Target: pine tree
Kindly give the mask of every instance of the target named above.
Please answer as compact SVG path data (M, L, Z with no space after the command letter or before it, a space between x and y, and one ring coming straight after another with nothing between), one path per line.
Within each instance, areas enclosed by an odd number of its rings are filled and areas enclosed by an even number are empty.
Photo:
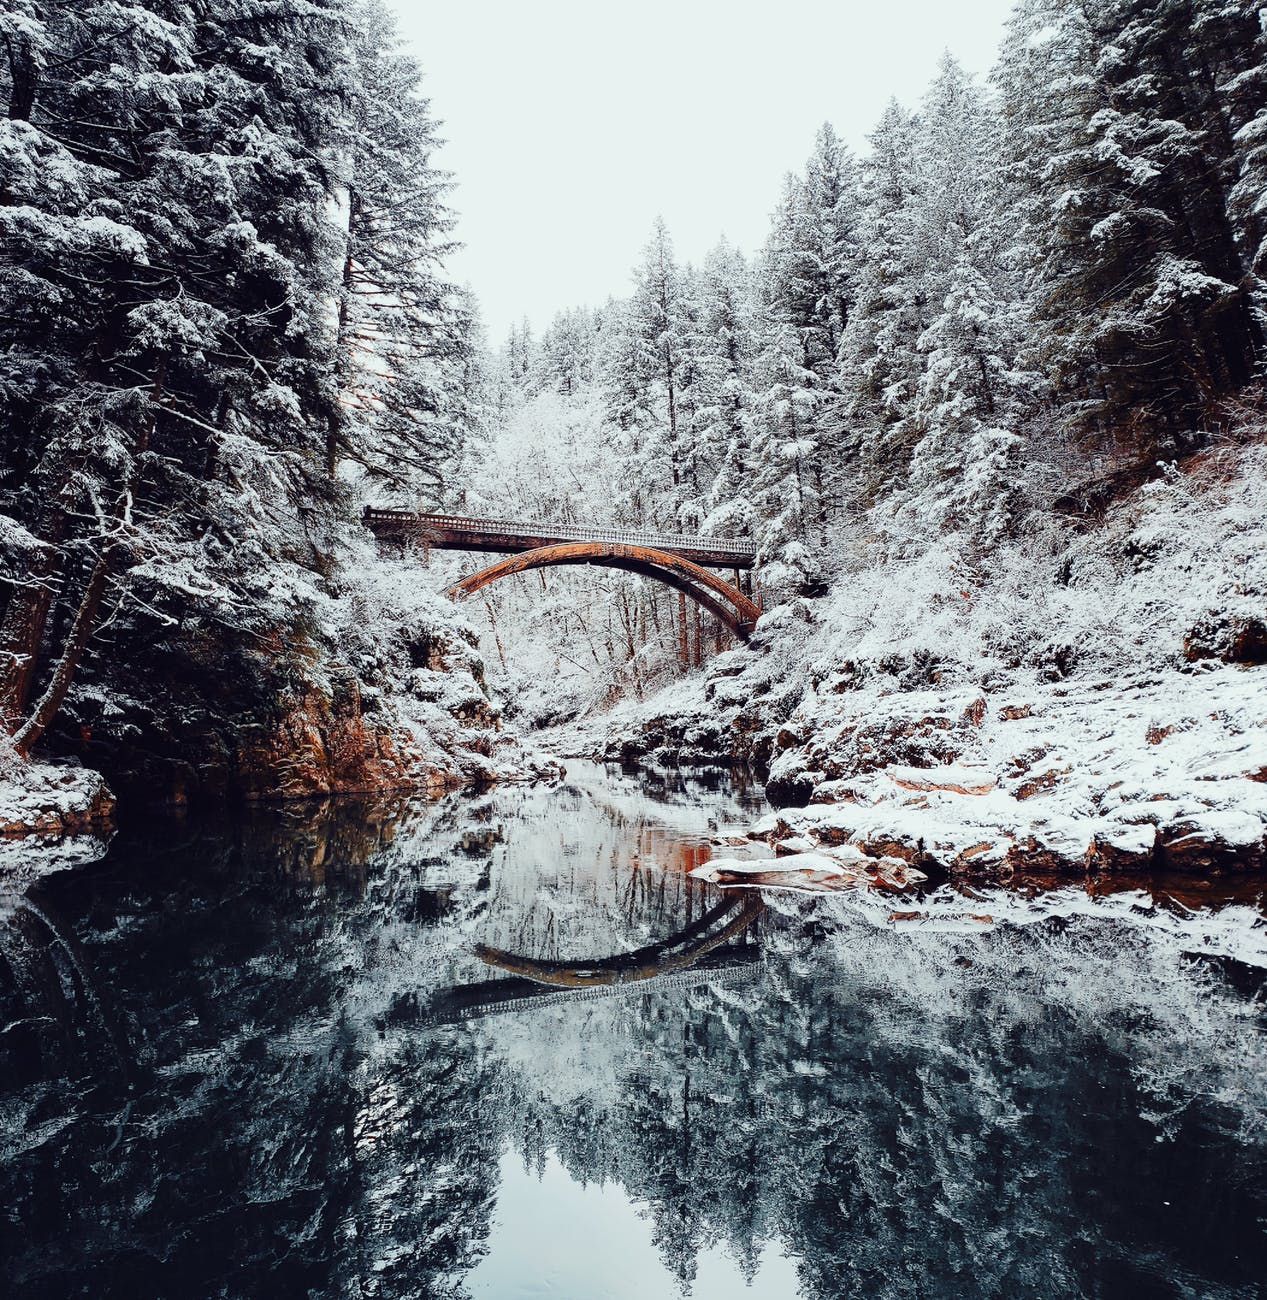
M594 314L584 308L558 313L542 339L540 354L537 360L542 385L569 397L576 395L594 379L595 371L597 331Z
M393 21L380 0L358 0L351 10L356 24L349 78L351 97L343 189L347 226L339 304L340 399L327 443L327 471L333 476L338 460L351 459L395 491L414 491L435 502L471 430L452 402L472 346L460 293L444 279L440 264L450 250L453 218L443 202L449 179L430 160L438 142L428 100L419 94L420 73L416 62L398 51Z
M825 544L832 500L840 495L839 473L847 454L831 432L827 417L836 404L838 374L836 356L856 295L858 199L851 161L829 124L822 127L802 176L788 178L762 267L762 301L766 322L767 355L763 367L775 387L766 391L763 409L786 413L787 386L794 381L805 388L794 401L800 415L794 431L782 415L762 435L767 457L798 466L797 501L796 519L799 539ZM777 451L780 429L794 438L795 447ZM793 335L799 343L799 357L793 358L787 347Z
M785 190L784 205L767 252L766 297L770 311L782 323L790 325L801 334L804 366L827 382L833 377L835 357L851 308L857 249L857 197L852 161L829 124L824 124L818 132L814 149L801 176L791 181Z
M818 515L814 469L819 449L817 434L817 399L813 373L804 368L802 338L792 326L774 326L756 363L755 379L752 494L763 521L759 536L762 551L771 558L789 543L803 549Z
M1032 401L1037 377L1017 371L1025 315L1019 277L1009 270L1006 191L998 171L998 123L985 96L948 55L922 102L914 166L918 183L909 205L909 264L916 269L919 295L929 322L916 341L923 363L904 422L914 437L908 481L896 495L922 535L937 529L963 530L989 541L997 538L1011 518L1016 492L1016 456L1023 399Z
M707 401L700 413L698 438L713 473L703 530L721 535L751 537L756 521L752 476L753 470L751 395L755 346L751 274L741 254L723 239L707 256L700 276L701 332L707 343L705 362L708 376Z
M908 483L900 495L905 512L923 535L950 530L966 532L986 542L997 540L1012 521L1016 505L1019 435L1014 431L1016 378L1011 360L1013 340L1006 333L1007 311L965 248L953 270L940 310L919 341L925 360L912 411L921 436L913 451Z
M629 471L631 509L635 520L668 527L677 513L683 477L683 450L679 436L678 404L682 362L683 290L672 242L662 219L658 219L635 276L635 290L623 311L607 355L607 375L613 413L625 437L623 451Z
M1110 0L1077 9L1049 0L1030 0L1018 12L999 75L1016 152L1029 194L1027 239L1033 251L1032 289L1037 315L1046 324L1044 361L1075 422L1146 457L1185 444L1209 399L1247 383L1263 338L1243 276L1244 254L1227 211L1238 159L1216 103L1219 60L1207 58L1192 35L1200 7L1184 0Z
M1222 183L1227 192L1227 205L1260 334L1267 334L1267 31L1260 4L1253 0L1205 0L1197 6L1187 37L1193 64L1197 68L1206 132L1219 142L1225 159Z
M78 0L43 12L43 27L26 26L27 47L58 74L28 77L11 55L9 101L26 115L7 126L0 254L11 294L3 321L0 430L6 506L46 547L35 581L10 591L0 632L0 708L24 750L34 743L58 709L106 600L127 598L138 617L163 606L182 611L195 599L209 615L239 623L248 605L230 591L254 555L291 555L322 564L320 532L308 524L329 494L321 482L321 437L333 403L327 377L333 340L326 307L334 228L318 216L330 198L330 179L321 160L339 139L345 26L332 0L288 0L261 11L251 4L132 6ZM55 586L65 640L56 654L48 642ZM272 592L281 607L298 591L278 582Z
M862 164L859 184L862 204L858 240L866 255L856 276L855 303L841 340L838 356L841 400L835 412L838 444L857 449L859 499L865 504L904 475L915 437L907 417L921 368L917 344L927 322L922 280L913 247L914 202L918 183L914 163L915 124L907 112L891 100L870 138L871 151Z

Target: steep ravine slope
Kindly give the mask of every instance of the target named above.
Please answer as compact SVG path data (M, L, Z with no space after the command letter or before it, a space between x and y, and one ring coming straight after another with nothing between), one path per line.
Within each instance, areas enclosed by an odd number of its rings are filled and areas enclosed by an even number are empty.
M403 790L433 793L456 786L532 777L552 767L551 761L502 728L499 707L489 698L474 630L456 607L435 592L411 560L377 555L367 542L344 558L345 570L307 620L243 637L194 617L154 639L135 626L107 630L109 653L89 655L61 717L34 764L0 753L0 836L99 831L110 822L116 796L124 805L179 804L210 798L278 799Z
M1068 520L988 553L976 553L953 537L930 544L899 535L874 511L841 546L853 559L823 599L786 601L763 617L750 647L729 652L671 690L554 739L564 749L653 762L751 762L768 773L768 794L785 809L755 830L784 850L847 845L969 875L1152 868L1261 870L1267 814L1267 449L1222 447L1170 467L1095 518Z

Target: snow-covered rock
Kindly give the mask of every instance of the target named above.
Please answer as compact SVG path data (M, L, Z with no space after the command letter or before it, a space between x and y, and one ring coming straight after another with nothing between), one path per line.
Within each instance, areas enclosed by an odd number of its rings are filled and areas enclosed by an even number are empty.
M725 762L744 755L768 772L767 794L783 811L756 834L786 854L843 845L971 876L1162 869L1193 873L1258 870L1267 865L1267 667L1259 650L1267 581L1267 448L1250 446L1199 456L1118 501L1099 524L999 545L986 555L950 537L934 543L877 530L839 576L830 594L790 621L765 616L748 650L727 657L697 681L613 715L591 741L601 752L671 757L689 732L710 732Z
M35 835L51 840L67 837L87 836L96 839L111 829L114 799L103 778L97 773L81 767L26 762L18 757L6 740L0 750L0 841ZM9 865L0 844L0 869Z

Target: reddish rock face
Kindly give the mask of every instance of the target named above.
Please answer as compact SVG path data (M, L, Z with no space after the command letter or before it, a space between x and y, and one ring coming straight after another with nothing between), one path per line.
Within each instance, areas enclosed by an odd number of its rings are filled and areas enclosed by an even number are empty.
M1155 849L1144 854L1106 841L1095 836L1088 847L1085 857L1085 869L1090 872L1128 872L1146 869L1151 865Z
M962 717L962 721L976 727L980 726L985 716L987 706L984 697L979 697L968 706Z
M1053 769L1046 770L1016 786L1012 792L1015 798L1019 800L1026 800L1041 792L1055 787L1061 775L1066 775L1070 769Z
M334 793L367 793L414 787L434 792L456 783L453 774L430 766L405 734L392 731L364 715L355 681L331 697L312 689L286 704L273 729L246 733L236 755L236 785L243 796L254 799L303 797Z
M1048 846L1043 845L1031 836L1010 844L1004 857L1004 867L1007 872L1023 875L1051 876L1065 878L1074 874L1082 874L1084 868L1083 864Z
M1233 845L1209 836L1197 824L1180 822L1161 831L1158 838L1158 861L1163 868L1181 873L1200 875L1218 871L1256 872L1262 870L1267 863L1267 852L1262 841L1249 845Z
M1258 617L1211 613L1197 622L1184 637L1183 652L1186 659L1193 661L1216 659L1229 663L1254 664L1267 664L1267 623Z

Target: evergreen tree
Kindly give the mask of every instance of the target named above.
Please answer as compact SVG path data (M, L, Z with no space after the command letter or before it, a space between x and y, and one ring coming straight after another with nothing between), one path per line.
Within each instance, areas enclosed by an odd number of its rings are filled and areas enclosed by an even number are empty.
M706 403L701 411L698 437L713 472L705 530L727 536L751 537L756 521L752 476L753 468L751 396L755 345L751 275L742 255L723 239L709 254L703 266L700 279L702 333L707 343L706 363L709 379Z
M1201 6L1182 0L1111 0L1076 8L1051 0L1028 0L1018 11L999 75L1027 192L1035 310L1046 324L1044 361L1073 418L1105 439L1136 444L1143 457L1184 443L1208 400L1247 383L1263 339L1243 273L1244 253L1229 216L1229 189L1242 162L1217 108L1218 65L1194 35Z
M765 509L791 531L788 538L823 546L833 503L840 495L840 474L847 455L831 418L838 396L836 356L856 296L858 197L852 162L829 125L822 126L802 176L789 176L763 258L760 281L763 345L759 371L768 387L759 388L754 408L764 425L754 441L760 453L759 490L767 496ZM797 502L789 513L788 500Z
M1009 271L1006 196L998 174L998 122L983 94L948 55L923 101L914 165L918 183L909 205L910 265L916 269L919 297L930 322L916 341L923 363L904 421L914 437L908 481L896 494L922 534L933 528L965 530L986 539L996 538L1010 519L1016 487L1017 424L1038 386L1035 376L1017 372L1016 360L1025 326L1019 279Z
M1219 143L1224 161L1222 183L1228 194L1228 207L1260 334L1267 334L1267 28L1260 3L1255 0L1205 0L1196 7L1187 38L1197 70L1206 132Z
M538 364L543 384L568 397L576 395L594 379L598 330L595 314L585 309L576 309L558 314L543 337Z
M1010 357L1012 341L1005 333L1007 314L966 248L953 269L941 309L919 341L926 360L916 393L912 417L921 433L913 452L909 480L899 497L923 534L936 530L961 530L989 541L998 539L1012 519L1017 481L1019 435L1008 427L1016 417L1015 379Z
M182 712L178 677L196 694L200 661L248 660L253 646L311 642L340 587L336 558L351 501L330 471L345 456L393 478L434 483L482 403L473 313L436 274L448 220L439 199L443 181L427 162L434 138L413 65L397 53L382 9L338 0L162 0L124 5L98 0L5 7L0 56L0 195L0 540L0 711L20 750L29 751L61 709L93 635L102 651L75 721L103 732L117 725L106 701L127 695L138 710ZM281 686L258 664L242 673L241 695L260 703Z
M866 502L903 475L915 437L907 417L921 367L917 342L927 322L924 289L913 246L914 201L918 185L914 162L915 122L895 101L890 101L870 138L871 151L862 164L859 184L862 204L858 238L865 255L856 277L854 309L845 327L838 354L842 399L836 408L837 442L858 449L860 499Z
M461 389L472 344L468 307L442 274L441 262L451 248L452 217L443 202L449 179L430 160L438 142L428 100L419 94L420 72L415 61L399 51L392 18L380 0L357 0L351 11L356 24L347 78L350 96L343 198L347 224L339 308L340 401L330 427L326 468L332 476L339 458L352 459L395 491L415 491L435 502L471 428L469 407L453 400Z
M59 708L107 596L130 596L134 611L183 610L195 598L208 614L240 624L251 605L225 585L249 579L252 557L291 555L319 565L323 534L309 525L328 493L321 483L321 437L333 411L328 376L332 342L322 275L332 260L333 226L319 217L331 191L323 159L340 138L345 26L332 0L288 1L262 10L253 4L130 6L76 0L48 11L8 46L32 51L29 67L10 57L9 101L23 114L6 127L0 253L10 294L3 320L0 429L4 504L44 545L34 581L10 588L0 631L0 707L22 749L30 748ZM51 665L47 639L56 587L63 648ZM36 49L56 77L35 72ZM284 606L286 583L272 589Z
M678 509L683 478L683 449L679 435L678 403L683 359L683 287L670 236L662 219L658 218L636 274L634 293L625 306L608 357L608 381L613 413L625 437L623 451L629 471L631 509L634 520L668 528Z
M784 205L767 251L766 300L770 313L781 323L791 325L801 335L804 367L828 384L834 376L834 361L851 308L856 255L857 194L852 161L828 123L818 131L814 149L800 177L790 180L785 190Z
M803 366L802 338L793 327L781 324L773 329L756 363L752 457L754 464L752 491L763 521L758 534L763 552L771 557L789 542L802 549L818 514L814 469L820 447L817 437L817 397L813 374Z

